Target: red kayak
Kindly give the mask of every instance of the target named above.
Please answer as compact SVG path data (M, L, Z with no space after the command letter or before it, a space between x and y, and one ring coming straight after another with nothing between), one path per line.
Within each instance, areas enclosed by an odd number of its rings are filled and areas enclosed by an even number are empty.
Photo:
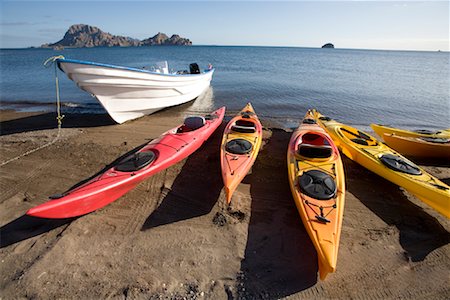
M44 218L54 218L54 219L75 217L89 213L109 204L137 186L140 182L158 172L165 169L187 157L197 150L211 135L222 122L225 111L225 106L204 117L188 117L181 126L176 127L166 132L158 138L152 141L138 151L120 161L116 165L82 185L60 195L52 196L50 201L30 209L26 215Z

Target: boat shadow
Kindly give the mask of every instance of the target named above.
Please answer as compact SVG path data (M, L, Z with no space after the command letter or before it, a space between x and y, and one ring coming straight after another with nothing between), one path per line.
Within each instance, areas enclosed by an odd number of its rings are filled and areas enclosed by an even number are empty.
M450 233L441 225L437 219L427 213L420 207L409 201L398 186L367 170L363 167L349 159L343 156L343 160L345 168L347 190L357 198L368 208L384 221L388 225L397 227L399 231L399 241L401 246L405 251L405 257L414 262L423 261L428 254L438 248L450 242ZM372 186L376 183L375 193L368 191L368 187Z
M201 148L188 157L180 172L179 172L170 188L163 187L162 193L165 195L160 204L148 217L141 228L141 231L201 216L210 213L220 195L223 185L220 169L220 152L219 152L224 124L222 124L204 144Z
M26 132L57 128L56 113L44 113L37 115L29 116L22 118L4 121L0 121L0 135L7 135ZM116 124L108 114L91 114L69 113L65 113L62 128L80 128L104 126Z
M52 230L69 223L70 223L77 218L57 219L51 219L39 218L26 215L23 215L0 228L0 249L16 243L36 236Z
M303 225L291 193L288 178L286 159L287 148L290 137L290 133L280 130L273 129L272 136L259 154L251 172L242 182L250 184L250 191L252 200L247 243L238 278L239 283L238 292L239 298L256 299L280 298L288 296L311 287L317 283L317 275L318 269L317 254Z

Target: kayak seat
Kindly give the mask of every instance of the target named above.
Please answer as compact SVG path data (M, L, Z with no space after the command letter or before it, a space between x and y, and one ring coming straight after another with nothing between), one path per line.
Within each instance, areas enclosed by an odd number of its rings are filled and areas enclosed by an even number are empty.
M252 122L243 120L239 120L235 122L235 123L231 128L231 130L242 133L252 133L256 132L255 124Z
M368 146L369 145L367 141L367 140L360 138L353 138L355 139L351 139L351 141L357 144L362 145Z
M226 143L225 150L233 154L247 154L252 151L253 144L248 141L244 139L234 139Z
M421 140L432 143L441 144L448 144L450 143L450 139L444 138L425 137L422 137Z
M305 124L315 124L317 123L316 120L308 118L304 118L306 119L303 119L302 123Z
M324 145L330 145L330 144L326 138L322 135L314 132L308 132L310 133L306 133L300 138L302 138L302 142L307 144L311 144L319 146Z
M385 154L380 157L379 158L382 163L389 168L395 171L396 171L412 175L421 175L422 173L418 167L411 162L399 156L391 154Z
M420 134L424 134L429 135L440 133L439 132L435 132L430 130L423 129L420 129L419 130L415 130L413 131Z
M146 151L148 152L138 152L131 155L127 157L118 163L115 167L116 170L122 172L132 172L137 171L147 166L152 163L155 159L156 157L155 153L151 151Z
M205 118L201 116L193 116L185 118L184 123L178 130L177 132L179 133L192 131L202 127L205 125Z
M206 120L212 120L218 118L218 116L217 115L213 115L209 114L204 116L206 122Z
M319 200L327 200L331 199L335 197L337 192L337 187L334 179L328 174L322 171L318 170L311 170L304 173L298 178L298 182L301 192L310 197Z
M318 118L321 120L324 121L331 121L332 119L331 118L326 116L323 116Z
M309 158L328 158L332 156L333 151L332 147L328 145L315 145L303 143L298 146L298 148L297 153L301 156Z
M247 118L245 119L251 118L251 116L255 115L255 113L251 111L246 111L241 113L242 118Z
M184 126L189 129L191 130L195 130L204 126L205 124L205 118L201 116L193 116L185 118L184 122Z

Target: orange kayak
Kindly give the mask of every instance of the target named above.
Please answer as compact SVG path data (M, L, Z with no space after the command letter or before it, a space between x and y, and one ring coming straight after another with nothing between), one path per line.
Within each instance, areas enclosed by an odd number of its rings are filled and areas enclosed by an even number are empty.
M303 121L291 137L287 153L287 158L289 181L293 197L304 225L316 249L318 256L319 275L321 280L325 279L328 273L334 272L336 268L345 199L345 179L342 161L338 149L329 135L316 122L309 110Z
M257 157L262 141L262 126L251 104L249 102L239 114L232 119L227 125L224 131L221 148L221 167L227 202L230 203L232 195L239 184L247 174Z
M387 145L402 154L406 156L420 158L439 158L446 159L450 162L450 138L424 137L413 137L399 136L395 134L383 134L383 139Z

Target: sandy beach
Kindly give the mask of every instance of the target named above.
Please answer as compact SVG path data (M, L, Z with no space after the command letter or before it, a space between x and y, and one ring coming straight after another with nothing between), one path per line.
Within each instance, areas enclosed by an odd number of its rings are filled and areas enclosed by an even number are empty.
M24 216L27 210L46 201L48 196L62 192L96 174L123 155L182 122L184 114L170 109L120 125L115 124L107 115L84 115L66 114L60 139L52 145L8 164L0 168L0 217L1 259L0 299L279 299L448 299L450 295L450 221L404 190L344 157L347 191L337 271L322 282L318 278L317 256L294 204L287 179L286 151L292 129L272 128L265 122L263 147L252 169L235 193L230 208L226 204L220 170L219 149L224 123L201 148L190 157L144 181L135 189L111 204L90 214L75 219L47 220ZM55 115L51 113L21 113L13 111L0 111L1 162L51 141L57 134ZM450 185L450 167L421 164L426 170Z

